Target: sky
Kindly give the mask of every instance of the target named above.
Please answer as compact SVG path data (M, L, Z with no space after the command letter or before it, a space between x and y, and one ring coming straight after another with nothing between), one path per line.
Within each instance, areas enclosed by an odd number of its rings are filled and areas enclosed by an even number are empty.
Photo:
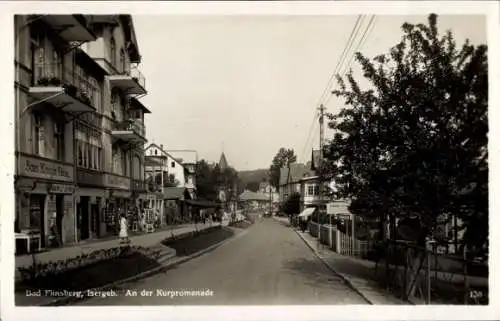
M342 53L357 19L356 15L322 16L228 16L135 15L133 18L142 60L139 68L145 77L148 95L140 99L153 113L146 116L147 139L151 143L162 144L169 150L186 149L198 150L198 159L217 162L224 151L229 165L239 170L249 170L269 167L274 156L280 147L293 148L301 163L309 160L312 148L319 147L319 127L316 121L309 141L308 137L319 103L326 103L327 111L335 113L345 106L342 100L323 94ZM377 16L358 50L370 58L387 51L401 39L403 22L427 23L427 16ZM473 44L487 43L485 16L441 15L438 19L439 32L451 29L459 45L468 37ZM341 71L346 68L369 22L369 16L363 22ZM352 62L354 77L364 84L356 62Z

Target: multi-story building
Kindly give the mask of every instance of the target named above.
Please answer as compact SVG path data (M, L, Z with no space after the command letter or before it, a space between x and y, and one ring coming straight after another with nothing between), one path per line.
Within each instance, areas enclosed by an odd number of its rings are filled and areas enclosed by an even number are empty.
M301 196L301 211L308 207L319 207L325 210L329 197L320 195L320 179L316 172L315 165L319 160L319 151L313 151L311 160L306 165L293 163L290 166L282 168L280 172L280 181L279 192L281 201L285 201L294 193L299 193Z
M14 20L15 28L15 46L16 168L15 183L16 205L16 231L40 236L41 247L50 247L55 239L59 243L75 243L78 239L74 197L75 193L76 161L74 140L78 126L78 121L84 113L90 121L94 121L93 115L102 109L102 83L103 75L96 64L84 53L77 50L78 44L88 41L94 41L97 37L89 26L88 17L80 15L16 15ZM92 148L92 155L86 155L91 167L100 165L101 150Z
M198 153L194 150L167 150L166 152L173 157L183 165L185 181L184 185L188 190L191 195L191 198L194 199L196 198L196 165L198 161Z
M97 204L104 209L104 213L97 222L91 222L99 227L100 235L114 233L120 211L133 215L137 208L139 197L146 189L144 181L144 145L147 141L145 137L144 114L151 112L140 102L139 98L147 94L145 80L138 67L141 59L131 15L96 15L91 17L92 26L97 38L93 41L88 42L82 46L83 50L99 65L104 74L101 117L102 135L99 143L104 152L101 162L102 168L92 175L88 175L89 169L86 165L78 166L81 175L77 175L77 184L81 186L77 201L82 209L79 215L85 220L86 213L89 209L88 204ZM77 141L83 146L93 145L83 136L77 136ZM93 188L86 187L93 185Z
M52 15L15 16L16 153L15 189L16 193L16 231L31 230L40 236L42 247L49 247L55 238L60 243L67 244L105 235L111 231L106 223L115 222L116 216L110 219L102 211L117 197L131 198L132 191L144 189L143 156L144 133L143 116L147 110L133 95L146 94L143 77L130 73L130 64L140 62L131 16L125 15L113 16Z

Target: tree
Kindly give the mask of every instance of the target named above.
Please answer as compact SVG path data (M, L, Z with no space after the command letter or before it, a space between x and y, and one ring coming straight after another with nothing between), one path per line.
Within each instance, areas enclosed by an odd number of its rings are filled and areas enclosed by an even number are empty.
M209 200L217 200L217 187L213 173L213 171L210 166L206 161L202 159L197 163L195 173L196 182L197 190L197 195L202 198Z
M486 45L473 46L467 41L459 49L450 30L443 37L438 34L436 14L428 17L428 25L421 24L415 25L405 23L402 27L404 34L401 41L386 54L378 56L371 60L356 52L356 60L361 64L364 76L371 84L371 88L362 90L350 71L347 75L348 87L343 78L336 76L341 89L332 93L344 99L349 108L345 108L336 115L329 115L330 120L329 127L336 131L334 138L325 146L324 154L326 161L320 170L336 180L337 196L352 198L350 210L354 213L366 217L384 219L387 213L393 218L418 218L420 228L412 240L422 246L427 236L432 236L440 219L448 214L455 214L464 221L465 239L471 246L480 247L487 243L488 219L488 177L487 146L488 70Z
M300 193L295 192L290 195L283 205L283 212L288 215L290 216L298 214L300 211L300 203L301 197Z
M204 160L202 160L197 163L195 176L196 176L197 193L200 197L215 201L218 199L219 187L227 191L232 191L235 187L237 190L236 192L239 196L239 192L242 191L241 181L239 180L237 171L233 168L229 167L222 171L218 165L212 167ZM226 195L229 201L230 200L235 197L232 192L230 195Z
M176 179L174 174L169 174L168 176L164 178L164 186L167 187L176 187L180 185L180 182Z
M253 192L257 192L259 190L260 184L260 183L255 181L251 181L246 184L245 189L249 190Z
M273 159L270 168L270 174L271 178L270 182L272 186L278 189L279 186L280 174L281 167L288 166L292 163L296 162L296 156L293 149L280 148L279 150Z

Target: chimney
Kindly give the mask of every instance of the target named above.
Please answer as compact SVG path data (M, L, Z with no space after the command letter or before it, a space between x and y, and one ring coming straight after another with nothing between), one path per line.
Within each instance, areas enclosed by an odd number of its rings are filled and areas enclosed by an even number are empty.
M164 145L162 144L160 144L160 147L163 152L164 149Z

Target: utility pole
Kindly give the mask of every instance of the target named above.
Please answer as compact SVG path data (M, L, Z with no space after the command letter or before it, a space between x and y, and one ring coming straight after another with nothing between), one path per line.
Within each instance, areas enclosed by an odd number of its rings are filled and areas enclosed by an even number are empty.
M318 163L319 167L319 190L318 192L320 200L320 204L317 215L318 219L318 225L317 246L319 251L321 243L320 240L321 233L320 214L323 208L323 176L322 169L323 157L324 135L324 112L326 108L322 103L319 108L320 115L319 116L320 133L319 146L320 152L319 150L320 155Z
M272 218L272 191L271 182L270 180L268 184L269 196L269 213Z

